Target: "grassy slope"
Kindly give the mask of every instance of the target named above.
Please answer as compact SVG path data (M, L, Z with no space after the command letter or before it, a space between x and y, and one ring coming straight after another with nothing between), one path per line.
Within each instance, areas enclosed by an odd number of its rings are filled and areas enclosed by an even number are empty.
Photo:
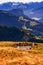
M10 47L21 46L25 46L32 45L34 43L34 44L38 44L37 47L33 47L33 49L42 50L43 50L43 43L38 43L30 42L18 42L6 41L0 41L0 47Z
M43 51L42 53L43 49L43 44L39 44L39 42L37 47L33 47L32 49L28 50L19 50L16 48L15 47L16 44L20 45L18 44L21 43L23 44L21 45L25 44L24 45L27 43L29 44L27 45L32 44L32 42L28 43L30 42L10 42L6 41L8 42L2 41L4 42L0 42L0 65L43 65ZM13 45L14 45L14 46L13 47Z

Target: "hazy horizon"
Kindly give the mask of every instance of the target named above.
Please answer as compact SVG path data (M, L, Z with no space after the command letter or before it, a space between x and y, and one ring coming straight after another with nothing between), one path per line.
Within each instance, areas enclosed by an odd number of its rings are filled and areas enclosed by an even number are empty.
M34 2L39 2L43 1L43 0L0 0L0 3L12 2L21 2L25 3Z

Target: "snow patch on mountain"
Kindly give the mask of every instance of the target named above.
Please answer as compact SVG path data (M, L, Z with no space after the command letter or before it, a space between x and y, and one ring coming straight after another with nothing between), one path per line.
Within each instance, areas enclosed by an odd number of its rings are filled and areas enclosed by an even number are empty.
M39 21L41 18L33 17L32 19Z

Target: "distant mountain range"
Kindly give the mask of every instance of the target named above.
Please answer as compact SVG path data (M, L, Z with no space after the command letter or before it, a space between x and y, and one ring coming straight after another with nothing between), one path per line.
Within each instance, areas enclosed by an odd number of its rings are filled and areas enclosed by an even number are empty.
M15 41L26 41L39 42L43 42L43 2L37 3L39 2L32 3L34 2L28 3L22 3L16 2L18 3L13 2L10 2L6 3L0 4L0 42L2 40Z
M16 13L14 14L9 11L6 11L0 10L0 40L6 40L19 41L38 41L36 39L38 36L39 40L41 39L43 39L43 29L42 26L43 28L43 23L37 21L33 19L31 19L25 15L19 15L18 11L16 15ZM41 41L42 43L43 40ZM19 11L21 12L21 10ZM16 11L17 11L17 10L16 9ZM21 14L22 14L23 13L21 13ZM11 36L11 37L10 38L10 36Z
M27 15L29 18L39 21L39 22L43 22L43 1L39 3L40 2L20 3L18 2L16 3L16 2L7 2L7 3L0 4L0 10L8 11L11 10L12 13L15 13L17 9L18 11L21 10L23 12L24 15ZM14 12L15 11L15 12ZM20 13L19 14L20 14Z

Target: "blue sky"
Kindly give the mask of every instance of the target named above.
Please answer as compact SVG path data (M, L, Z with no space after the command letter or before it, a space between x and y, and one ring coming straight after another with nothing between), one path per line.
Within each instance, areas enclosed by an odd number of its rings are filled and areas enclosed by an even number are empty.
M23 3L28 2L39 2L43 1L43 0L0 0L0 3L9 2L25 2Z

